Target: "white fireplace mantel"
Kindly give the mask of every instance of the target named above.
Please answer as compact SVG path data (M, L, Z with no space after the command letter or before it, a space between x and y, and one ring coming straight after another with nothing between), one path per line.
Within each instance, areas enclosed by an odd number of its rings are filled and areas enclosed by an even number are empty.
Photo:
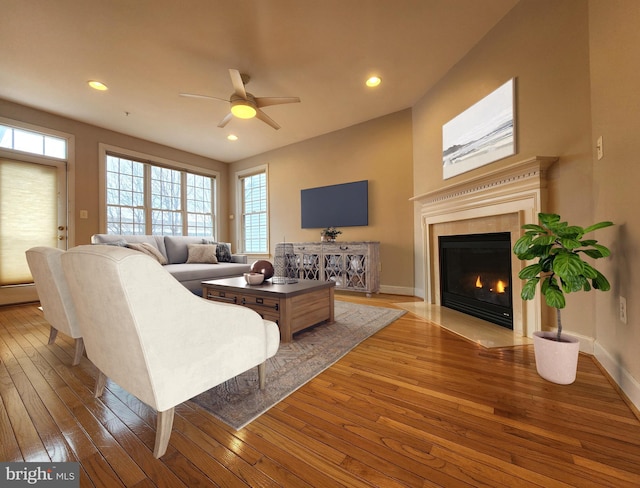
M442 188L410 198L419 204L423 232L426 302L440 305L438 252L437 241L439 235L490 232L510 232L512 243L520 236L522 224L537 223L537 214L546 210L546 170L559 158L536 156ZM519 298L522 284L516 275L523 264L512 255L512 288L514 319L514 335L531 337L533 332L541 329L541 307L538 295L535 300L524 302Z

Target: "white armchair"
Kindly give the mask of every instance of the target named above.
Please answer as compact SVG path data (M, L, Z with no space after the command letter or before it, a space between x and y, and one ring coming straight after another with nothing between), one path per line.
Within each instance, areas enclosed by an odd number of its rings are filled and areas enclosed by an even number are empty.
M87 355L99 370L95 394L96 398L102 394L107 377L158 412L154 457L159 458L166 452L171 432L175 406L255 366L259 367L259 387L264 388L265 361L276 353L279 346L279 330L274 322L266 321L249 308L205 300L193 294L162 268L158 262L143 253L115 246L93 245L72 248L62 256L62 263L80 321Z
M51 325L48 344L54 344L59 330L75 340L75 351L72 364L76 365L80 362L84 349L80 327L78 323L73 302L62 270L61 257L65 251L49 247L35 247L26 251L26 258L35 283L36 289L45 318Z

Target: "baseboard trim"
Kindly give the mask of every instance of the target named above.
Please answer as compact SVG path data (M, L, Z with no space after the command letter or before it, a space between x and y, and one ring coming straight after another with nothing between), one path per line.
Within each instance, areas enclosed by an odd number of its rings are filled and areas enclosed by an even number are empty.
M573 337L579 340L580 344L580 352L588 354L594 356L594 349L595 339L592 337L573 332L563 327L563 335L565 334ZM557 328L552 328L548 330L550 330L557 333Z
M380 285L380 293L396 295L414 296L414 287L404 287L385 285Z
M640 411L640 384L601 344L595 340L594 349L594 355L599 364L608 374L636 409L636 412Z

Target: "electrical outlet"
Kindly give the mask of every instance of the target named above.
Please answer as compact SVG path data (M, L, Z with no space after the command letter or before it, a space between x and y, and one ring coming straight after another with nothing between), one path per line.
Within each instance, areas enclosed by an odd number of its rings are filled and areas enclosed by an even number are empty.
M622 323L627 324L627 305L626 298L621 296L619 298L619 318Z

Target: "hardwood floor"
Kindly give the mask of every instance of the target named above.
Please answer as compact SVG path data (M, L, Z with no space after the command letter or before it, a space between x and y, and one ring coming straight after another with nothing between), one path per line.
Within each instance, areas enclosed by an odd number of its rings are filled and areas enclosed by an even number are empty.
M357 347L344 358L239 432L232 430L189 401L177 407L174 426L167 454L159 460L152 458L156 414L110 381L101 400L92 398L96 372L85 356L77 367L71 367L73 342L60 334L55 345L47 345L48 325L35 305L0 308L0 461L80 461L82 486L126 487L265 486L308 487L367 486L456 487L635 487L640 486L640 421L591 357L581 354L577 382L563 387L546 382L536 375L531 346L487 350L409 313ZM383 306L413 298L381 295L373 298L340 295L338 299Z

